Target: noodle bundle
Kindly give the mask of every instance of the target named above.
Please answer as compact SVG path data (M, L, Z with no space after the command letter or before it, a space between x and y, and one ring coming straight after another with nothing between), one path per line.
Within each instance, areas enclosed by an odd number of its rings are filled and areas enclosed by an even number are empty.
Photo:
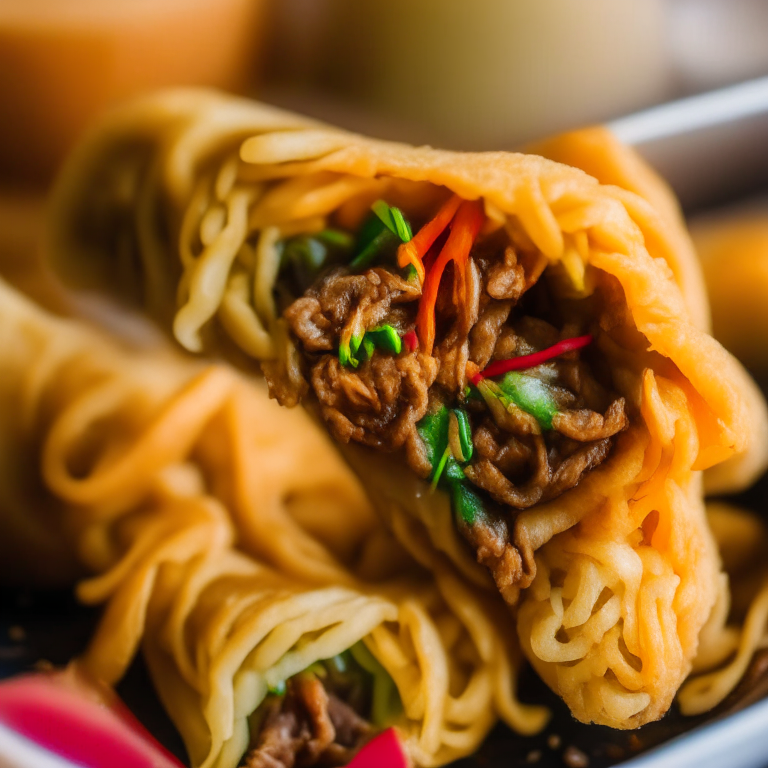
M73 321L50 316L0 282L0 335L11 343L2 346L3 387L0 397L3 431L0 538L8 556L3 569L33 568L41 557L70 555L54 576L71 579L70 567L96 574L79 584L78 595L85 603L107 603L104 614L82 662L95 677L110 683L118 681L141 645L158 692L184 738L194 766L238 766L245 753L256 761L270 733L309 702L325 708L312 725L325 728L325 740L300 747L343 762L378 728L394 726L416 765L439 765L472 752L499 716L524 733L540 729L547 712L519 704L513 692L520 656L509 625L493 621L494 605L458 582L446 563L433 562L434 579L426 575L380 530L352 476L302 411L288 412L269 402L264 391L221 366L202 366L166 350L127 350ZM352 710L350 689L362 697L361 712ZM328 539L328 525L336 526L336 540ZM385 578L398 565L398 579ZM360 552L366 561L355 571Z
M692 665L699 633L717 600L720 565L703 512L701 472L709 469L712 488L745 487L764 468L768 454L766 407L738 363L706 333L707 315L700 274L672 199L644 166L625 164L622 153L584 154L614 187L579 170L537 156L500 153L462 154L374 141L211 92L179 91L145 98L114 113L89 135L67 164L54 194L47 251L55 267L74 284L115 294L143 307L189 351L220 353L246 367L260 360L273 397L288 407L301 401L331 432L400 542L424 558L427 550L408 539L426 540L451 559L467 583L498 591L511 606L520 605L518 629L528 657L579 718L626 728L661 717Z

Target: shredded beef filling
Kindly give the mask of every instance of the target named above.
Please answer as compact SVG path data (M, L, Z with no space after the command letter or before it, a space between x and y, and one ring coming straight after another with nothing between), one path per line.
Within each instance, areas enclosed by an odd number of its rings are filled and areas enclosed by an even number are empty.
M305 768L311 766L326 768L346 765L363 743L373 735L373 727L345 703L324 688L323 683L313 674L302 673L288 680L286 694L281 697L274 697L265 704L268 708L254 745L244 758L240 768Z
M338 351L342 343L388 323L402 336L415 329L422 289L416 279L407 280L388 267L375 267L354 275L344 268L334 268L283 313L302 360L305 377L318 400L323 417L337 441L352 441L385 451L403 450L407 463L422 477L431 477L438 459L430 460L417 426L422 419L444 407L464 407L470 419L474 456L463 468L464 477L493 505L493 501L502 509L459 527L480 561L490 569L502 594L521 578L528 555L512 545L515 512L554 499L577 484L610 455L615 436L628 426L625 400L612 394L588 364L589 355L571 352L522 373L539 380L557 410L544 428L536 416L499 396L498 381L480 397L467 395L468 373L483 370L489 363L539 351L568 338L589 332L583 321L561 318L557 326L541 318L559 316L545 280L540 280L547 260L530 253L519 255L497 236L477 245L471 252L461 300L456 301L452 264L445 270L435 305L437 335L432 353L404 349L399 354L379 349L355 366L341 363ZM293 396L278 379L266 372L272 393L287 404Z

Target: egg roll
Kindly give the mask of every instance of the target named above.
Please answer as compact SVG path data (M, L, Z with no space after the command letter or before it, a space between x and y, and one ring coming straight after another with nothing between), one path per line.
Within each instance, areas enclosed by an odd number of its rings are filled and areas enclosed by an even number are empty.
M247 380L224 365L207 365L162 345L149 348L123 345L80 322L49 314L0 281L0 330L2 363L0 425L0 573L4 581L48 586L67 583L86 566L98 568L110 544L93 530L93 546L78 554L69 529L77 517L63 513L68 508L92 511L94 524L109 521L137 503L166 473L175 477L188 464L205 480L205 489L225 503L238 528L240 545L250 553L297 578L343 582L377 528L377 520L356 478L329 446L328 439L303 412L282 409L268 399L264 385Z
M764 469L768 455L766 410L742 368L707 332L698 267L666 210L655 211L651 200L541 156L505 153L456 153L373 140L212 92L178 91L152 96L118 110L93 130L67 164L54 190L47 250L52 265L73 285L110 293L141 307L190 351L222 355L250 369L259 360L273 396L286 407L301 403L329 430L401 543L413 531L451 559L466 583L500 593L510 606L521 606L519 626L528 655L579 718L628 728L661 716L690 668L698 635L716 600L719 564L702 506L701 472L734 460L746 484ZM558 615L554 595L573 568L568 594L580 594L580 616L599 615L587 628L567 625L552 636L577 635L584 677L561 685L556 672L573 661L545 651L542 659L529 639L551 630ZM619 543L594 576L580 581L587 549ZM639 586L652 581L668 611L660 620L637 598ZM609 655L619 653L637 674L616 681ZM605 706L601 695L608 688L617 695ZM632 577L621 568L632 560Z
M522 660L511 620L496 621L494 601L464 585L435 553L421 565L403 551L374 516L352 474L303 410L288 411L269 401L264 387L221 365L203 364L166 348L130 348L76 321L50 315L0 281L1 366L0 539L3 548L2 579L29 579L42 560L48 575L62 585L77 579L79 600L106 608L81 662L96 679L117 683L141 646L162 700L183 737L194 766L268 765L274 750L292 750L307 764L346 764L359 746L383 728L395 727L414 765L440 765L473 752L499 717L525 734L542 728L547 710L520 704L514 691ZM278 737L288 717L297 734L290 744Z

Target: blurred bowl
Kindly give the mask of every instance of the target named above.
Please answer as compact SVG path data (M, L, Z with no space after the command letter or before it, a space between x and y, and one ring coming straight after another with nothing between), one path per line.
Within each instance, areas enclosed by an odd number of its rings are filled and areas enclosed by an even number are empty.
M608 0L380 0L283 0L275 6L275 36L281 43L274 46L272 66L281 80L381 117L383 126L404 126L382 137L428 142L463 149L503 149L586 123L601 121L658 102L671 96L667 42L667 0L620 1Z
M49 176L83 128L99 112L113 102L145 90L174 85L207 85L235 92L246 92L254 77L262 38L265 0L1 0L0 7L0 172L7 177L41 180Z

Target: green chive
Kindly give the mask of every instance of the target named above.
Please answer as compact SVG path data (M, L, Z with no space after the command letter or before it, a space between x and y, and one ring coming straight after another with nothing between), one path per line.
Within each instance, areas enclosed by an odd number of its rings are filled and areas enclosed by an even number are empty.
M403 242L407 242L411 240L413 236L410 225L404 216L401 210L393 207L390 210L395 227L395 231L398 236Z
M375 342L370 338L368 333L366 333L363 339L362 350L362 354L358 356L362 362L371 358L375 350L376 346Z
M342 340L339 349L339 360L342 366L350 366L357 368L359 363L350 347L351 343L354 343L354 337L350 341Z
M399 237L402 242L407 242L412 239L412 233L411 228L404 216L401 210L395 207L390 207L384 200L378 200L372 206L372 210L391 232Z
M351 261L349 265L352 270L358 270L363 269L369 266L383 250L397 243L396 235L392 233L389 229L383 226L381 230L359 254Z
M425 446L428 461L434 470L447 446L448 438L448 409L442 405L440 409L423 417L417 424L417 430Z
M285 695L287 688L286 682L284 680L268 687L268 692L274 695L281 696Z
M343 249L348 250L352 248L354 244L354 240L353 235L343 230L331 229L324 229L315 236L320 242Z
M359 237L358 246L361 250L358 254L350 263L350 269L358 270L369 266L382 251L395 246L401 241L406 242L412 239L412 232L409 224L400 210L389 206L384 200L378 200L372 206L373 216L364 224Z
M453 409L453 414L457 417L459 441L461 447L461 451L465 462L470 461L473 455L473 444L471 427L468 415L462 408Z
M386 324L366 331L366 338L370 338L377 348L397 354L402 351L402 340L398 333L391 325Z
M387 671L373 655L363 641L358 641L349 649L353 658L373 679L373 684L371 708L371 721L376 725L383 727L389 725L402 710L402 704L396 687L391 677Z
M431 486L433 491L436 489L441 476L450 456L450 449L446 446L439 463L434 471Z

